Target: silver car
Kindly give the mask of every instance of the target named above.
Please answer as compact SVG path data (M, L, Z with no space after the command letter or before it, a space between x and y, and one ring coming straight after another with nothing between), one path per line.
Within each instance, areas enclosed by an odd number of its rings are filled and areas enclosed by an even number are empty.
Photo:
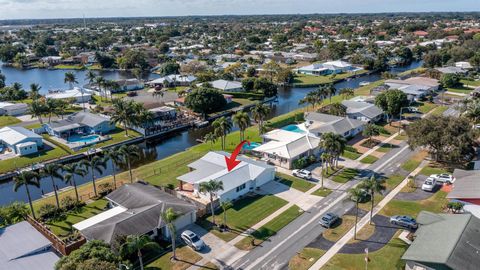
M303 169L299 169L301 170L293 170L292 172L293 176L294 176L308 180L310 180L312 177L312 175L310 171Z
M182 231L181 238L185 243L187 245L193 249L197 251L200 251L205 245L205 243L193 232L189 230L187 230L183 232Z

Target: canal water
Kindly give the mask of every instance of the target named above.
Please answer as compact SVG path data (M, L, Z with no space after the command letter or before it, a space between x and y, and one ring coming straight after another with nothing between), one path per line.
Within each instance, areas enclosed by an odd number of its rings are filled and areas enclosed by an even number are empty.
M147 163L164 158L182 151L194 145L198 144L197 139L203 138L205 134L211 131L211 126L199 129L192 129L181 132L173 133L165 137L138 144L144 151L144 157L142 157L142 163ZM43 92L49 89L66 89L69 87L63 83L64 73L69 71L61 70L57 70L35 69L23 71L12 68L0 66L0 69L7 78L7 85L16 82L20 82L27 90L30 83L39 83L42 87ZM300 107L299 102L306 94L316 88L285 88L278 91L278 102L273 105L270 117L276 116L287 113ZM0 205L4 205L16 201L27 201L24 187L15 192L13 190L13 181L0 184ZM334 85L339 90L345 88L357 88L361 82L367 81L372 82L382 79L379 74L372 74L340 82ZM37 199L41 197L43 193L48 193L53 191L50 178L41 178L41 188L30 187L32 199ZM110 79L125 78L132 78L128 73L108 71L101 74ZM413 62L411 65L392 69L391 73L397 73L416 68L421 66L423 62ZM96 173L96 177L103 177L111 174L113 170L111 162L108 162L106 170L101 174ZM77 75L77 80L83 85L86 71L74 71ZM90 181L92 175L88 175L83 179L77 176L76 180L78 185ZM55 180L59 189L68 186L59 180ZM159 75L154 74L149 75L150 79L154 78Z

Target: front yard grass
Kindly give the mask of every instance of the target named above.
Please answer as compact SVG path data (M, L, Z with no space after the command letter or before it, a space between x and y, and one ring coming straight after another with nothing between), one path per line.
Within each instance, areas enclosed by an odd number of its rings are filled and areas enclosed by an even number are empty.
M418 152L414 155L408 160L401 165L401 168L408 172L411 172L418 167L423 160L424 160L427 155L427 153L422 151L420 152Z
M335 242L345 235L345 233L353 227L355 223L355 216L349 215L344 215L344 216L340 218L334 226L334 227L328 229L323 232L322 236L326 239L332 242Z
M60 148L56 147L48 150L42 150L37 153L32 154L24 156L20 156L7 159L0 161L0 173L4 173L28 166L45 161L54 159L62 157L68 155L69 153Z
M21 122L20 120L15 117L11 116L0 116L0 128L3 127L13 125Z
M431 112L431 115L435 115L437 116L441 115L447 110L448 110L449 107L447 106L441 105L443 106L438 106L435 110Z
M205 220L200 221L200 225L204 227L220 238L227 242L235 238L238 234L242 233L270 215L277 210L287 204L287 201L273 195L257 195L253 196L248 196L233 203L233 207L227 210L227 224L230 229L228 232L221 232L212 228L212 217L210 216ZM216 223L219 224L223 223L222 216L223 218L223 211L218 211L216 214Z
M422 113L425 114L436 108L438 105L433 103L427 102L421 102L417 105L420 105L416 108Z
M184 246L177 249L176 251L177 261L171 261L172 252L166 253L157 259L147 265L146 265L145 269L152 270L184 270L188 268L196 263L202 259L202 257L187 246Z
M420 172L420 174L427 176L431 175L432 174L452 173L451 171L446 168L435 167L431 164L428 164L430 165L424 167Z
M347 150L345 150L342 156L349 159L354 160L358 159L362 154L360 153ZM356 152L356 149L355 150Z
M276 173L279 182L290 187L298 190L304 192L308 191L310 189L315 186L314 184L307 181L294 176L291 176L286 174L280 173Z
M397 148L398 146L393 144L387 143L383 144L376 150L376 151L384 153L386 153L393 149L393 148Z
M360 160L361 163L367 164L371 164L375 163L378 159L378 158L372 155L369 155Z
M312 195L320 196L321 197L325 197L329 195L329 194L333 192L331 189L328 189L323 187L321 188L320 188L313 192Z
M464 94L468 94L473 91L473 89L464 87L459 87L461 88L447 88L448 91L451 92Z
M306 270L310 268L319 258L325 254L325 251L320 249L306 247L296 254L290 261L288 267L289 270Z
M100 213L104 211L108 203L108 201L104 199L100 199L82 207L77 210L72 210L68 212L66 218L62 220L56 221L50 221L46 223L52 232L59 237L64 238L72 233L72 225L82 221Z
M294 220L304 212L297 206L293 205L278 216L273 219L257 230L253 232L250 236L246 237L236 244L234 245L238 248L242 250L250 250L259 245L264 241L274 235L284 227Z
M339 183L345 183L351 180L357 175L359 171L356 169L350 168L346 168L339 173L333 176L332 180Z

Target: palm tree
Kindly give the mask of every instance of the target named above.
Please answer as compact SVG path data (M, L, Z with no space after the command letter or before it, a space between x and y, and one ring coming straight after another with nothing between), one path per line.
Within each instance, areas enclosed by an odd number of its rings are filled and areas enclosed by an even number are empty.
M373 214L374 202L374 197L376 192L380 193L386 189L385 184L384 186L385 180L383 179L376 179L375 175L373 175L368 179L364 180L361 184L360 187L366 189L370 194L371 205L370 218L370 225L372 222Z
M26 190L27 196L29 203L31 212L34 219L36 219L35 213L33 207L32 201L29 189L29 186L34 186L38 188L40 187L39 179L39 175L33 171L25 171L18 174L18 175L14 177L14 192L18 191L20 187L24 186Z
M162 220L166 225L170 235L170 237L172 244L172 258L170 259L176 260L176 232L175 221L179 216L172 208L168 208L165 212L161 212L161 216Z
M227 200L228 201L221 202L220 206L221 206L223 213L223 225L224 229L228 229L227 220L227 210L232 207L233 207L233 203L232 202Z
M473 125L480 123L480 101L478 100L474 100L476 101L470 101L466 106L465 111L463 114L466 118L470 120Z
M214 128L214 132L216 136L221 138L222 151L223 150L224 150L226 146L226 135L230 132L232 128L232 124L228 119L224 117L220 117L213 122L212 125Z
M32 118L37 117L41 125L43 122L42 116L46 113L47 109L45 102L37 100L34 100L30 105L29 103L28 113L31 114Z
M50 124L52 115L54 115L58 116L59 114L58 108L61 101L60 99L47 98L45 104L45 111L48 115L48 124L49 122Z
M322 135L322 139L320 143L320 147L326 151L328 153L334 158L336 162L336 165L333 163L333 161L331 165L335 165L335 166L338 165L338 158L344 153L346 145L346 139L341 135L330 132L329 133L325 133Z
M101 76L99 76L95 78L95 84L98 86L101 100L103 100L105 87L106 85L106 80Z
M368 142L371 143L372 141L372 137L380 135L380 131L378 127L379 126L377 126L373 124L367 124L362 132L362 135L366 137L368 137Z
M113 109L114 113L113 113L111 118L111 122L116 124L120 124L124 127L125 131L125 136L128 136L128 128L136 124L137 120L135 113L135 102L131 100L129 101L121 99L113 99Z
M215 216L213 202L214 200L217 196L218 191L223 190L223 182L221 181L209 180L211 181L200 183L200 192L204 193L208 193L208 194L210 198L210 204L211 208L212 222L215 226L216 225L215 220Z
M358 205L361 200L362 196L364 196L364 191L361 189L357 187L356 187L349 190L350 198L355 202L356 212L355 218L354 237L355 241L356 239L357 228L358 216L359 209Z
M268 115L270 111L270 108L267 106L261 103L257 103L251 110L253 119L258 123L259 129L259 134L262 134L263 127L264 121Z
M132 254L136 252L139 259L140 269L143 270L144 268L143 263L143 259L141 250L147 248L154 248L159 250L160 246L146 235L130 235L126 237L126 242L122 245L121 249L123 254Z
M81 167L79 163L74 163L70 164L67 164L62 166L62 170L64 173L63 178L65 182L66 183L73 186L74 188L77 202L79 202L80 201L76 183L75 179L75 175L78 175L83 177L86 173L85 169Z
M248 127L250 124L250 118L248 114L248 113L240 111L236 113L232 118L234 124L239 127L240 131L240 141L243 141L245 136L245 131Z
M122 157L124 162L128 167L130 179L130 182L133 183L133 177L131 165L133 159L136 159L140 157L140 148L136 145L122 145L119 149L118 151Z
M84 168L89 169L92 177L92 182L95 196L98 196L96 186L96 179L95 172L102 174L103 172L106 168L106 164L105 159L99 156L93 156L88 159L84 159L80 161L81 164Z
M76 77L74 73L70 72L66 72L64 76L65 76L64 79L64 83L68 83L71 90L72 88L73 90L73 85L78 83L78 80L77 82Z
M92 70L88 70L86 74L85 79L87 79L89 82L89 84L93 84L94 83L97 76L97 74Z
M58 197L57 188L55 182L55 178L59 179L63 179L61 175L58 171L59 170L61 166L59 164L49 163L44 166L41 170L41 175L46 177L50 177L55 197L57 206L57 208L60 208L59 198Z
M30 86L30 90L29 97L33 100L35 101L36 100L41 96L39 92L41 88L41 86L39 86L39 84L32 83Z
M111 160L112 164L112 167L113 184L115 190L117 188L116 179L116 172L117 168L121 165L124 159L123 153L120 152L119 147L113 147L109 149L104 153L104 157Z
M354 95L354 89L352 88L344 88L340 90L339 94L345 99L350 98L348 97L353 97Z
M328 84L324 86L326 90L325 91L327 94L329 98L330 103L332 102L332 98L336 93L337 90L336 89L333 84Z
M325 152L323 152L320 157L322 161L321 167L322 165L321 182L321 187L325 186L324 185L324 166L325 168L325 169L328 173L328 161L329 161L331 157L329 153Z
M214 132L209 132L211 133L207 133L204 137L204 141L206 142L210 142L212 147L215 142L216 142L217 138L217 137Z
M314 110L317 104L321 103L324 97L324 94L318 89L308 93L304 98L299 101L299 103L300 105L306 103L311 104L313 109Z

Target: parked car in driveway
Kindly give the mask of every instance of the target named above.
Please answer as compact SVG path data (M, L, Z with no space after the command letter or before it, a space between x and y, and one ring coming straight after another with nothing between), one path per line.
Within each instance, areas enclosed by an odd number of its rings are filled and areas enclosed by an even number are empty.
M325 213L321 218L319 222L321 226L325 227L326 228L331 228L333 224L335 224L339 218L336 214L332 213Z
M205 245L205 243L193 232L189 230L187 230L183 232L182 231L181 238L185 243L187 245L193 249L197 251L200 251Z
M436 179L432 177L428 177L422 185L422 190L427 191L433 191L435 188L437 184L437 183Z
M401 226L410 229L415 229L419 226L418 225L415 219L409 216L404 216L396 215L398 216L394 216L390 217L390 222L391 224Z
M429 176L433 178L437 181L437 182L451 184L455 181L455 179L452 175L444 173L440 174L433 174Z
M303 169L299 169L301 170L293 170L292 172L293 176L294 176L308 180L310 180L312 177L312 175L310 171Z

